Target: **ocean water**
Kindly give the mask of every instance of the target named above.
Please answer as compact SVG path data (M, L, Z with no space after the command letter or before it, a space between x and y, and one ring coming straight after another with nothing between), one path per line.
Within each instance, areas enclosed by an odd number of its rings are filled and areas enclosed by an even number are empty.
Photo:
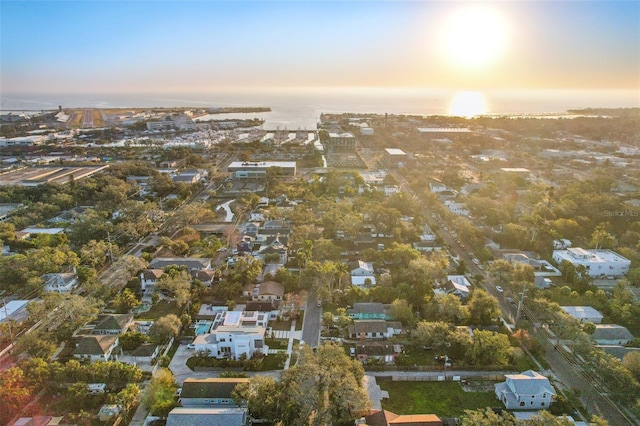
M321 113L362 113L424 115L454 115L471 116L481 114L560 114L572 109L592 107L599 108L640 107L640 90L526 90L460 91L440 89L391 88L298 88L288 89L233 90L171 94L129 93L85 94L0 94L0 110L5 111L33 111L57 109L59 105L72 108L87 107L103 108L128 107L186 107L203 108L229 106L269 106L273 111L264 113L232 114L217 114L207 118L212 119L241 118L261 118L265 120L264 128L271 130L315 129Z

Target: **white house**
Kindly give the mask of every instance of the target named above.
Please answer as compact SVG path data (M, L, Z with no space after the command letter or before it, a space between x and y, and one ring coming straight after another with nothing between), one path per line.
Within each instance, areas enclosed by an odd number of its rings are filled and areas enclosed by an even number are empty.
M429 188L431 192L437 193L447 191L451 190L446 186L446 185L440 182L430 182L429 184Z
M164 269L147 269L140 273L141 289L143 292L147 290L153 290L156 286L159 279L164 273Z
M193 341L196 351L209 351L211 355L217 358L224 358L237 359L244 353L249 359L256 353L266 353L268 348L264 343L265 327L262 325L247 325L252 323L257 324L262 314L264 320L268 321L268 315L263 314L256 312L246 312L232 311L221 313L222 324L215 326L219 322L218 315L216 321L214 321L214 328L211 333L198 336ZM249 321L247 315L255 314L255 321Z
M565 250L553 250L553 260L559 264L563 261L567 261L576 267L580 265L584 266L591 277L619 277L628 273L631 261L613 251L604 249L588 250L580 248L569 248Z
M460 216L469 216L470 212L467 207L465 203L459 203L448 200L446 201L445 202L445 206L453 213Z
M504 404L507 409L526 410L533 410L546 409L551 405L553 398L556 394L548 379L535 371L529 370L519 374L505 375L506 381L494 385L495 393L499 400Z
M372 263L359 260L355 266L357 266L350 271L351 281L352 285L361 287L364 286L368 279L371 285L375 285L376 281L374 269Z
M604 317L600 312L593 308L589 306L562 306L561 308L569 315L577 319L581 322L590 322L596 324L600 324Z
M102 361L118 360L118 355L113 353L119 342L119 337L115 335L94 335L82 337L74 351L74 356L81 359L87 359L91 362Z
M52 273L48 274L45 274L41 277L45 284L44 291L48 292L67 293L71 292L77 285L78 283L77 275L74 273Z

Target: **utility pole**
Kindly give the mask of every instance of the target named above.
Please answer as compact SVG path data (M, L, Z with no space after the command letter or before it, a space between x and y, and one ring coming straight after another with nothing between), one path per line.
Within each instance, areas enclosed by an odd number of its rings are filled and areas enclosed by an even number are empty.
M14 344L14 340L12 330L11 321L12 321L9 317L9 315L6 300L4 297L2 300L5 313L5 319L7 323L8 329L11 344L12 348Z
M525 295L527 287L526 288L526 283L527 282L523 283L523 289L520 300L518 304L518 306L515 320L516 324L519 319L524 302Z

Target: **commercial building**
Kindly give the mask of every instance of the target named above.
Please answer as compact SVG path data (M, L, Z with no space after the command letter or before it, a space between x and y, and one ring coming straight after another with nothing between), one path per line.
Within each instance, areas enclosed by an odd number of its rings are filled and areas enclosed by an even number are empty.
M576 267L581 266L585 267L591 277L619 277L628 273L631 261L620 255L610 250L606 249L587 250L580 248L569 248L565 250L553 250L553 260L559 264L563 261L567 261Z
M329 137L326 143L327 151L330 153L342 151L351 151L355 150L356 138L352 133L348 132L344 132L340 133L329 133Z
M383 162L387 167L392 168L398 168L402 167L406 164L407 158L407 154L400 149L394 148L385 148L383 158Z
M266 178L267 170L272 167L278 167L281 171L282 175L289 176L296 176L296 162L282 161L249 162L238 162L232 162L228 167L229 172L234 173L234 177L238 179L247 178L262 179Z

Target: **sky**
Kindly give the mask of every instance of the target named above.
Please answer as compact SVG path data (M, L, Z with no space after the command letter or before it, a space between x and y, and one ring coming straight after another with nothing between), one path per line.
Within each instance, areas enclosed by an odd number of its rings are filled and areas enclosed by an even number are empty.
M26 1L0 0L0 94L135 92L176 93L223 90L260 89L294 90L303 87L386 87L464 89L640 89L640 1L522 1L475 3L455 1L178 1Z

